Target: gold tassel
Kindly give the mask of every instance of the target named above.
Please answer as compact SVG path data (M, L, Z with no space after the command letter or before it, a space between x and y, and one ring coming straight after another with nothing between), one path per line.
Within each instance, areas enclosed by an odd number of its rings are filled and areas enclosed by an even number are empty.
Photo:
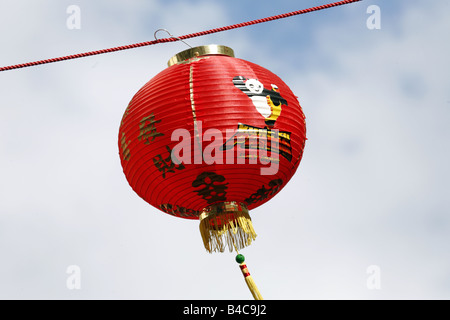
M236 257L236 260L239 264L239 266L241 270L247 285L252 295L255 300L263 300L262 296L257 287L252 277L251 276L245 263L245 259L243 255L239 253Z
M256 236L247 207L244 204L235 202L224 202L212 205L204 209L200 216L200 230L204 245L206 250L211 253L215 251L224 252L226 244L231 252L234 248L237 250L249 246Z

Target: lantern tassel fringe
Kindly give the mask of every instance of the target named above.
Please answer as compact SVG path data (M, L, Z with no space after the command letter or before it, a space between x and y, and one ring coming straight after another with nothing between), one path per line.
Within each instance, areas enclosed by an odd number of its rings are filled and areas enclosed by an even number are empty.
M244 206L243 208L239 207L240 210L236 210L219 212L215 212L211 214L207 214L203 213L200 218L200 231L203 241L206 250L211 253L215 251L223 252L227 244L231 253L234 247L237 250L241 249L250 245L252 241L256 239L256 234L248 211Z
M263 300L262 296L257 287L254 280L253 280L252 276L248 275L250 276L245 277L245 280L248 287L252 295L255 300Z
M256 285L253 279L248 270L247 266L245 262L245 258L243 255L239 254L236 257L236 262L238 262L243 275L247 285L252 295L255 300L263 300L263 298Z

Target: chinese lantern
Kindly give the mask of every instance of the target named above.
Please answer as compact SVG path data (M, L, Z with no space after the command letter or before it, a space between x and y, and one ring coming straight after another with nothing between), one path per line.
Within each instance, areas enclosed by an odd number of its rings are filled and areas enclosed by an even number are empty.
M257 237L248 211L263 204L277 194L288 182L296 171L302 157L306 138L305 118L297 98L288 87L278 76L258 65L235 57L232 48L218 45L209 45L189 49L179 53L169 60L169 67L155 76L135 94L125 111L119 128L119 152L124 173L130 185L138 195L150 204L164 212L182 218L200 220L200 230L206 251L223 251L227 245L231 252L247 246ZM236 258L254 299L262 299L244 261L244 257L239 254Z
M125 111L119 128L119 152L124 173L129 183L136 193L151 205L166 213L183 218L200 220L200 229L205 247L209 251L224 251L225 247L240 249L250 244L256 237L248 211L263 204L277 194L293 176L301 160L306 138L305 117L296 96L278 76L258 65L235 57L232 48L218 45L209 45L189 49L179 53L169 60L169 67L155 76L135 94Z
M250 244L256 236L248 211L263 204L277 194L288 182L296 171L302 156L306 138L305 118L297 98L280 78L263 67L235 57L232 48L218 45L209 45L189 49L179 53L169 60L169 66L150 80L135 94L125 111L119 128L119 152L124 173L130 185L136 193L151 205L168 214L187 219L199 219L202 238L207 251L238 250Z

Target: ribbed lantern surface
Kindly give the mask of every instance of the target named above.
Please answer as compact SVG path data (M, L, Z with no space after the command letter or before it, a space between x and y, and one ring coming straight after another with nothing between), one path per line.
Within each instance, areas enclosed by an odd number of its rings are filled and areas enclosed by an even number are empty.
M151 79L133 97L125 111L119 128L119 153L126 178L136 193L151 205L171 215L191 219L200 219L202 213L226 211L227 205L233 211L256 208L269 200L282 189L294 174L302 157L306 137L305 118L296 96L280 78L268 70L258 65L235 57L231 49L223 46L210 45L187 50L173 57L169 62L170 66ZM216 227L222 223L216 220Z

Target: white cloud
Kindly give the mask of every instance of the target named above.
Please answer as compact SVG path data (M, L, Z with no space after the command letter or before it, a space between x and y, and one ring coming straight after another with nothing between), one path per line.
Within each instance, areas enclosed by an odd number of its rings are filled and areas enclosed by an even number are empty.
M444 41L438 41L437 34L450 28L444 12L449 9L443 2L425 9L412 6L406 9L400 18L401 36L383 28L378 31L354 30L350 37L361 40L341 43L342 35L349 32L347 25L325 27L317 35L318 50L325 53L326 65L334 66L299 76L295 85L307 116L309 139L299 177L293 182L306 191L305 200L311 213L324 215L319 218L307 217L309 223L318 223L317 228L306 230L312 242L334 234L333 244L339 252L336 258L345 259L349 265L361 264L360 273L365 263L379 263L390 285L382 290L380 296L386 298L418 298L437 297L446 291L439 285L448 278L449 261L446 255L448 239L449 218L442 215L449 209L444 193L448 188L449 173L445 163L449 157L447 142L450 131L444 124L449 117L448 100L449 80L447 74L449 45ZM348 264L331 263L329 286L337 283L343 288L351 279L337 277L337 273L346 273L351 269ZM322 297L355 297L355 292L337 291L333 293L321 293ZM442 223L438 236L429 227L430 221L437 219ZM359 293L364 297L371 297L364 287ZM321 250L330 254L328 244ZM422 19L416 19L419 11Z
M448 8L444 0L425 5L416 3L405 8L395 20L384 21L381 30L370 31L365 28L365 6L360 5L345 22L327 22L333 11L318 17L323 23L305 48L287 38L283 56L292 51L292 61L276 60L261 40L247 36L246 29L190 40L191 45L214 42L231 45L239 56L249 59L254 51L257 62L269 69L275 69L299 97L306 114L309 140L298 172L282 193L252 213L259 239L245 251L252 274L265 298L443 298L448 292L448 195L449 81L447 74L449 46L441 37L449 29ZM211 255L204 252L198 232L198 223L168 216L149 206L132 191L122 173L117 152L118 125L128 101L142 85L164 68L167 60L186 46L176 43L133 50L33 68L1 73L0 160L0 250L3 262L0 266L0 298L101 298L200 299L246 299L250 297L231 254ZM0 26L3 42L9 44L0 55L1 65L152 39L154 30L163 26L178 35L236 22L221 8L232 5L216 2L198 2L195 7L182 2L133 1L124 6L119 2L81 2L82 30L65 29L65 4L46 6L32 2L5 1L9 14L0 7ZM68 291L65 286L67 265L78 264L82 271L82 291ZM366 267L378 263L382 273L382 291L369 291L366 287ZM310 68L295 60L300 49L315 66ZM220 289L209 280L218 274L223 278ZM384 10L381 3L382 18L393 19Z

